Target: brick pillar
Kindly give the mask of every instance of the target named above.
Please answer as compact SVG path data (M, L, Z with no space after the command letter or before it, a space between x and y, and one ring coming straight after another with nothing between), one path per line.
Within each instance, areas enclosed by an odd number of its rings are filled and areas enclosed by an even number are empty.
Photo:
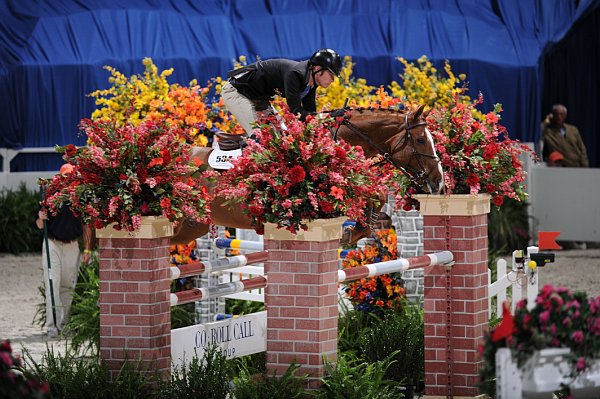
M170 355L170 292L169 257L169 237L173 234L172 225L165 217L144 217L140 231L133 233L115 230L111 227L98 230L96 234L99 240L100 312L100 356L101 362L108 365L111 379L115 379L124 361L141 361L141 366L146 369L151 376L157 370L165 379L169 376L171 362Z
M484 332L488 324L488 242L487 215L490 210L490 195L471 196L467 195L437 196L421 195L417 197L420 203L420 211L424 218L424 249L426 253L448 250L453 252L455 263L452 267L436 266L425 271L425 299L424 303L425 317L425 387L426 398L472 398L480 395L476 386L478 379L478 370L483 364L478 352L478 347L482 342Z
M338 269L337 252L341 235L341 226L346 218L316 220L310 223L308 232L301 231L296 236L283 229L277 229L271 224L265 225L264 243L265 249L269 251L269 260L265 264L265 274L269 277L265 293L265 302L267 313L267 374L282 376L292 363L300 365L296 375L308 374L307 389L317 389L325 372L323 361L323 354L329 362L337 361L338 291Z

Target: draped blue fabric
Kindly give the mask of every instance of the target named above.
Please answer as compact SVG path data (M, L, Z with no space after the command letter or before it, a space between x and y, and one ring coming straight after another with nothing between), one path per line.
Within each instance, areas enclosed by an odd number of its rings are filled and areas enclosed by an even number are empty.
M351 55L356 64L355 76L365 78L370 85L387 84L399 78L404 66L395 58L400 56L412 61L425 54L440 67L447 58L456 73L467 73L472 98L480 91L485 95L484 110L499 102L504 105L503 122L512 137L525 141L535 141L539 135L539 122L547 110L542 108L543 58L548 49L565 37L577 21L599 10L599 0L545 0L531 1L509 0L314 0L308 1L286 0L167 0L40 0L36 1L0 0L0 148L42 147L68 143L83 144L85 139L76 135L78 120L89 116L95 108L93 99L85 95L95 90L108 87L109 72L101 67L110 65L127 75L143 72L142 58L151 57L159 69L175 68L169 82L185 85L195 77L201 83L217 76L224 76L239 55L247 55L249 59L281 57L306 60L319 47L335 48L342 56ZM16 168L26 168L35 163L35 157L30 157ZM587 130L578 125L584 136L595 134L596 125ZM596 37L586 39L598 47ZM598 97L597 89L586 95L594 96Z

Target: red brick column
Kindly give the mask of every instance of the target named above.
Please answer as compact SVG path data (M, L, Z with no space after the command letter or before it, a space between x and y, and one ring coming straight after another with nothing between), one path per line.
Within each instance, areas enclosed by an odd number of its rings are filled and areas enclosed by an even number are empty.
M483 365L477 349L483 339L483 334L488 324L488 234L487 215L490 210L490 195L471 196L467 195L437 196L424 195L419 197L420 211L424 218L424 252L429 253L447 250L453 252L455 263L452 267L436 266L426 270L424 283L425 287L425 387L426 398L470 398L480 396L476 386L478 379L478 369Z
M166 218L146 217L143 222L141 229L135 233L116 231L112 227L98 230L97 235L99 240L100 306L100 356L102 363L107 364L111 374L111 379L114 379L125 360L136 361L141 360L141 365L151 374L158 370L164 378L168 377L171 365L170 352L170 294L169 255L169 238L172 234L172 225Z
M307 389L317 389L320 385L320 378L324 376L323 354L329 362L337 361L338 291L338 271L337 251L341 234L341 226L346 218L316 220L311 223L308 231L293 235L270 224L265 226L264 245L269 252L269 260L265 264L265 274L269 277L265 293L265 302L267 313L267 374L283 375L292 363L300 365L296 375L308 374Z

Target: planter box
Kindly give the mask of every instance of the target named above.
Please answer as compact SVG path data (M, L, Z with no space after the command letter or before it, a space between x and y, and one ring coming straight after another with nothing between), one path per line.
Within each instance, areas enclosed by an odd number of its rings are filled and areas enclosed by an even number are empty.
M560 388L561 383L571 386L572 398L600 398L600 359L594 361L588 368L575 379L570 378L571 365L565 356L570 353L570 348L556 348L544 349L533 354L521 368L517 367L517 363L512 357L510 349L506 348L499 348L496 354L497 398L513 399L526 398L552 398L552 393Z
M491 195L484 193L475 195L463 194L441 195L419 194L412 196L416 200L420 202L420 212L422 215L457 216L471 216L487 214L490 212L490 203Z
M342 235L342 225L347 219L347 217L343 216L341 217L326 219L317 219L307 223L308 227L308 231L300 230L295 234L293 234L284 228L277 228L277 225L272 223L265 223L264 228L264 239L287 241L312 241L321 242L340 239Z
M124 230L116 230L111 226L96 230L96 238L130 238L147 239L163 237L169 237L173 235L173 223L166 218L161 216L143 216L140 228L138 231L131 232Z

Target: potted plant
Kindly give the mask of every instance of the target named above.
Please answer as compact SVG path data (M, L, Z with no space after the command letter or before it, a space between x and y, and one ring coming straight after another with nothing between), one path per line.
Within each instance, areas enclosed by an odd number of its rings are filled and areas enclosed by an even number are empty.
M375 200L377 193L386 193L387 189L371 167L373 162L365 158L361 148L351 146L343 141L335 142L329 130L335 127L335 119L308 116L305 121L300 121L289 110L286 104L280 104L281 114L269 116L260 122L260 128L256 130L257 141L251 141L242 156L233 161L234 167L222 176L216 194L241 204L243 210L252 220L257 232L262 233L264 223L272 223L293 233L307 229L307 222L319 219L328 219L343 216L359 221L365 221L364 210L368 200Z
M175 222L185 216L202 222L208 215L207 203L209 199L204 172L205 165L190 163L192 146L182 139L184 132L161 119L152 121L148 120L136 126L126 125L119 127L112 122L100 120L94 121L83 119L79 127L88 137L88 146L78 148L70 144L64 147L57 147L57 151L63 153L65 161L74 166L74 171L66 176L58 175L49 180L40 181L47 188L42 205L54 214L63 202L69 202L74 213L81 216L84 222L92 224L96 230L111 225L117 230L137 231L144 216L161 216Z
M531 310L527 310L527 300L522 300L517 304L514 317L505 310L502 322L486 336L480 351L484 358L484 366L480 372L482 390L491 395L495 394L493 382L498 351L504 348L508 349L522 376L522 389L530 392L552 385L563 385L563 393L573 390L598 389L600 383L600 297L590 298L583 292L574 292L568 288L545 285L536 299L536 304ZM594 375L583 375L593 367ZM549 362L548 358L558 358L559 361ZM540 364L544 366L543 370L537 369Z

